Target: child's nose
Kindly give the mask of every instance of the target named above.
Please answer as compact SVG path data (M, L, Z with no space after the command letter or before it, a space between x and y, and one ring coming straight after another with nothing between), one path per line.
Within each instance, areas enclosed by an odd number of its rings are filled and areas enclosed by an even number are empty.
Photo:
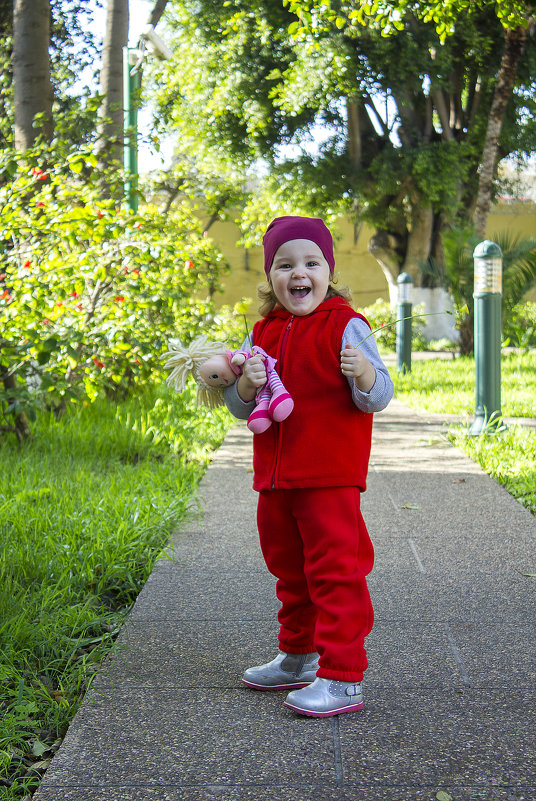
M306 273L305 267L303 264L297 263L293 266L292 274L294 278L296 276L300 277L305 275Z

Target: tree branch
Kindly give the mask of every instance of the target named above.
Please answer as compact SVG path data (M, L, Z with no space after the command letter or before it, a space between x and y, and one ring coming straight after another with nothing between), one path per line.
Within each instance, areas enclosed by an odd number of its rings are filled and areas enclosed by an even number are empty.
M474 223L477 234L481 237L485 237L487 221L491 200L493 181L497 161L498 143L507 106L511 95L518 63L523 51L527 37L527 29L522 26L515 29L506 29L505 47L500 67L489 117L485 142L482 155L478 194L476 203Z
M148 24L152 25L155 28L159 21L162 16L168 1L169 0L157 0L149 18Z

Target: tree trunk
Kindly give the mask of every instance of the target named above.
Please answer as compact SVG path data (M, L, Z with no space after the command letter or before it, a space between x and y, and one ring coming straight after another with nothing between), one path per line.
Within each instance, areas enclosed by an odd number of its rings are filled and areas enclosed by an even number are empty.
M405 257L403 265L403 270L411 275L414 281L414 286L419 286L421 282L421 264L427 262L431 252L432 244L434 217L432 206L421 207L417 202L412 203L411 218L411 227L408 233L408 238Z
M347 136L349 157L352 167L358 170L361 165L362 150L359 113L359 105L355 100L347 99L346 103L347 111Z
M518 63L523 51L527 35L527 29L521 26L515 29L507 29L503 56L500 67L489 117L485 142L481 161L478 193L474 221L476 233L483 239L485 238L487 222L490 206L497 158L498 142L507 106L511 95Z
M31 147L39 133L44 134L47 139L51 139L53 134L52 101L53 94L50 76L49 46L50 28L50 0L14 0L13 11L13 77L15 116L15 145L18 150L24 151ZM39 127L33 127L34 118L37 113L45 115Z
M103 46L102 65L100 81L100 91L104 98L100 113L101 120L98 131L101 138L100 149L104 162L118 161L122 158L124 123L123 87L123 49L128 43L129 13L129 0L108 0L105 36Z
M400 272L400 257L397 249L398 243L396 237L384 230L378 230L371 238L369 242L368 249L372 256L376 259L382 270L387 281L389 290L390 302L393 304L397 302L397 279Z
M53 93L50 75L49 45L50 37L50 0L13 0L13 80L15 123L14 127L15 147L23 152L31 148L40 133L49 141L53 135L53 122L52 109ZM0 380L3 384L8 402L15 401L17 397L17 377L4 365L0 365ZM19 439L27 438L31 435L27 418L23 411L13 411L14 427L2 427L2 431L13 430ZM37 114L43 115L39 125L34 127L34 119Z

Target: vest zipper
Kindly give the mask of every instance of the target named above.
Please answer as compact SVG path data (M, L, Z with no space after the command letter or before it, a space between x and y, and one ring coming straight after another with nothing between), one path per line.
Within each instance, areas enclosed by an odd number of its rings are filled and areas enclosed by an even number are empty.
M282 365L291 329L295 316L291 315L282 337L281 345L277 367L281 380L283 380L282 374L283 370L283 366ZM282 448L282 440L283 430L282 425L280 422L278 433L278 439L276 447L276 452L272 475L271 489L275 489L275 481L279 458Z

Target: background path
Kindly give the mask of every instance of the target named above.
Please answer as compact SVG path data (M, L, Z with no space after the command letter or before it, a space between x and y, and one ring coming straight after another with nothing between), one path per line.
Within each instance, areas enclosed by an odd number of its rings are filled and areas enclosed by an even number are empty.
M256 495L251 489L251 436L244 424L232 429L201 484L202 512L175 536L173 559L161 558L136 602L115 658L106 665L78 713L35 798L44 801L429 801L442 789L455 801L534 801L536 794L535 580L522 574L536 573L535 518L464 455L440 439L441 420L415 412L396 401L376 417L368 491L363 496L363 511L376 549L376 564L369 581L377 620L367 643L370 665L364 684L365 710L322 720L300 717L281 706L286 693L256 693L242 687L242 670L276 655L277 629L273 578L266 571L257 542L255 522Z

